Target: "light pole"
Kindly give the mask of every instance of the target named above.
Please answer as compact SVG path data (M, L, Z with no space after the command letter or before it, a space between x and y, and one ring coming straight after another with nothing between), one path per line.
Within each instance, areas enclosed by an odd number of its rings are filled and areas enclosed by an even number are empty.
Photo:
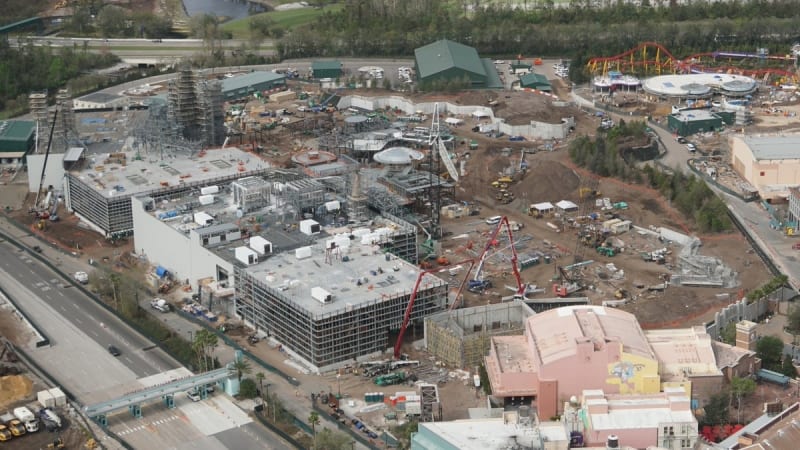
M340 399L341 397L341 391L340 382L341 374L337 374L336 376L337 382L337 393L338 397L336 398Z

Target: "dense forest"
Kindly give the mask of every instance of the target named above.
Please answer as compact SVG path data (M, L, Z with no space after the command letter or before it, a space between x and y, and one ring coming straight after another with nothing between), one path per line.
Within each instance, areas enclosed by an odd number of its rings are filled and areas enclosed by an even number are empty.
M311 26L288 33L279 41L279 50L283 58L344 55L351 56L409 56L414 49L438 39L447 38L476 47L480 54L513 57L520 54L526 57L539 56L558 56L578 58L599 55L614 55L645 41L655 41L661 43L677 56L720 49L744 49L752 51L757 47L768 47L774 52L786 53L790 44L800 37L800 11L795 0L755 1L733 0L725 3L700 1L677 5L672 2L658 2L656 6L649 6L646 0L640 8L626 2L608 2L605 7L587 8L584 2L575 1L570 8L543 7L525 11L481 5L481 13L470 12L480 1L428 0L387 1L383 0L346 0L344 8L339 12L327 13Z
M619 125L612 128L605 134L599 134L596 139L586 136L577 137L569 146L569 155L574 163L604 177L616 177L630 182L643 183L657 190L676 208L687 217L692 219L699 230L706 232L716 232L730 230L732 225L727 213L727 206L707 185L704 181L692 175L687 175L681 172L669 173L659 170L647 165L640 169L632 163L625 160L622 156L626 143L639 142L646 135L646 124L642 122L626 123L622 120Z

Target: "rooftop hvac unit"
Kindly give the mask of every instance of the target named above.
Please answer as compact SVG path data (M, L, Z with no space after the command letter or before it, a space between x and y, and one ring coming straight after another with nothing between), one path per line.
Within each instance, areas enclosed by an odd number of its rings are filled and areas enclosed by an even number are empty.
M219 192L219 187L215 185L211 186L207 186L201 188L200 192L202 195L206 195L215 194Z
M254 250L261 255L268 254L272 253L272 243L266 239L260 236L252 236L249 241L249 247Z
M198 199L201 205L205 206L210 205L214 203L214 195L199 195Z
M341 206L339 201L331 201L324 204L325 207L328 212L339 210Z
M324 289L320 287L311 287L311 296L316 300L324 304L332 302L332 294Z
M300 231L304 234L310 236L315 234L319 234L321 230L321 227L319 223L310 219L300 221L299 226Z
M237 260L244 264L249 265L258 264L258 254L253 250L246 247L242 246L235 248L235 256Z
M307 246L305 247L301 247L296 249L295 251L295 255L298 260L307 258L311 257L312 254L311 247Z
M195 213L193 217L195 222L199 225L204 226L211 224L213 222L213 218L210 214L203 212L197 212L199 213Z

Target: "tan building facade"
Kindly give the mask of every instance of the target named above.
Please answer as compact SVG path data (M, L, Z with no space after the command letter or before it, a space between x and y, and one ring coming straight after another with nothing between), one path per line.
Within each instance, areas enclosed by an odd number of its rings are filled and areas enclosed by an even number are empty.
M729 145L731 152L731 165L736 172L756 189L761 197L766 200L788 199L789 189L800 184L800 133L791 135L745 136L733 136L729 138Z

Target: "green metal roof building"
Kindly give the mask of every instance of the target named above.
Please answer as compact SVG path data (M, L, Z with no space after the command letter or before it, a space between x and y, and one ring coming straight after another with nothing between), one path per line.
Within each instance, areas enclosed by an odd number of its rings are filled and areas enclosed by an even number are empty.
M246 74L223 79L222 84L222 92L223 96L226 101L233 100L248 96L254 93L285 86L286 82L286 75L271 72L259 71L255 71Z
M312 76L314 79L329 78L335 79L341 77L342 73L342 64L339 60L325 61L319 60L317 61L313 61L311 66L312 72Z
M523 88L537 89L537 90L549 92L552 90L551 84L545 75L534 73L530 73L524 75L520 77L520 86Z
M732 124L735 118L735 114L730 112L714 112L704 109L694 109L690 110L684 110L668 116L668 127L670 131L682 136L688 136L696 133L703 132L721 131L727 123L727 125Z
M441 40L419 48L415 49L415 66L418 82L422 84L440 81L456 81L468 79L472 88L502 88L502 83L493 62L488 59L481 59L475 48L447 40Z
M34 121L24 121L10 120L8 121L0 121L0 153L18 153L20 152L25 153L33 147L34 142L36 125ZM0 154L0 158L4 157Z

